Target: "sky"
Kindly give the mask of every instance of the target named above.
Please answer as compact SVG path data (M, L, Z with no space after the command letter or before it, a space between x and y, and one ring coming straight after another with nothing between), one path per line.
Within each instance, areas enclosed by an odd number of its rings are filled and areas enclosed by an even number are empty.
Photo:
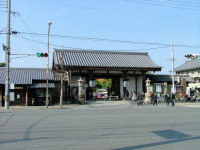
M47 52L48 32L48 21L52 22L50 30L50 53L49 57L50 67L52 66L53 53L54 49L78 49L118 51L143 52L148 52L149 56L157 65L162 66L162 71L155 73L164 74L169 74L172 68L171 53L171 44L173 41L173 46L175 61L175 67L179 66L188 60L184 56L191 53L200 54L200 0L56 0L11 0L11 31L17 31L17 34L12 34L10 39L11 45L11 56L10 67L47 68L47 58L38 58L36 55L37 52ZM6 39L7 15L6 8L3 8L7 0L0 0L0 44L6 44ZM0 50L0 62L5 62L5 53L1 45ZM25 56L21 54L32 54L34 56ZM19 54L21 55L12 55L14 54Z

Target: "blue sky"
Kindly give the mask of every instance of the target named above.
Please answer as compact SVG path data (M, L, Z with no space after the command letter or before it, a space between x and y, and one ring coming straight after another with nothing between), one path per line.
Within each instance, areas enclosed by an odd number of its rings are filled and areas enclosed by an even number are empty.
M11 10L14 12L18 12L20 14L11 15L11 30L21 32L47 34L48 32L48 21L52 21L50 35L60 35L71 36L74 38L60 38L50 36L50 43L59 46L50 46L50 67L52 64L52 60L54 48L75 48L101 50L147 52L153 61L157 64L163 67L160 73L164 74L168 74L171 69L171 47L161 48L164 45L154 44L138 44L137 42L169 44L173 41L174 45L185 45L200 46L200 0L57 0L59 1L51 0L11 0ZM47 52L47 36L35 36L23 33L11 36L11 54L35 54L38 52ZM34 67L41 68L46 67L47 62L45 58L37 58L36 56L32 56L13 59L17 56L12 55L10 67ZM174 55L177 60L175 62L175 67L183 64L186 60L184 57L185 54L194 53L200 54L200 47L174 46ZM89 40L81 40L73 37L82 37L106 39L126 41L133 41L137 43L127 43L108 41L110 42ZM7 16L6 12L2 12L0 14L0 32L6 32ZM0 62L5 62L5 55L1 46ZM0 34L0 43L6 43L6 37L4 34ZM5 10L4 8L0 8L1 11ZM45 44L38 43L38 41L43 43ZM6 0L1 1L6 2Z

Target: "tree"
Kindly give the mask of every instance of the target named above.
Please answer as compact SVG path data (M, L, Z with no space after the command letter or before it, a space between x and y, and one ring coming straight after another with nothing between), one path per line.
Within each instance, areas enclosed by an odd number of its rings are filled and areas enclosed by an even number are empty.
M0 63L0 67L5 67L6 65L6 63L2 62L4 63Z
M101 89L102 87L101 83L97 80L95 80L94 92L95 91L98 89Z
M95 89L102 89L100 88L106 89L111 88L112 84L112 79L96 79L95 82Z
M102 88L106 89L110 89L112 85L112 80L110 79L105 79L103 83L102 84Z

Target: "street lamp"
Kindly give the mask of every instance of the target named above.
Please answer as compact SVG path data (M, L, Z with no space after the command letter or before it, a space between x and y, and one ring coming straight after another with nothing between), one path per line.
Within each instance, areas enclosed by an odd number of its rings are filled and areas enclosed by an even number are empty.
M49 39L50 27L52 23L53 22L48 21L48 27L49 25L48 32L48 39L47 52L48 55L47 60L47 70L46 74L47 78L46 85L46 106L48 109L48 101L49 103L48 98L48 94L49 96L48 91L48 79L49 65Z

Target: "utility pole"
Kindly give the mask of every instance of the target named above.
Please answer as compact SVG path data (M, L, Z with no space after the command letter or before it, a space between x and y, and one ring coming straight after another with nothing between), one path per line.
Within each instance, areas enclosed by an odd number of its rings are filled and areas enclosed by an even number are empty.
M172 61L172 92L175 93L175 89L174 80L174 53L173 46L173 42L171 43L171 47Z
M7 7L8 11L7 20L7 38L5 54L5 60L6 64L5 71L6 75L5 80L5 109L9 109L9 69L10 53L10 20L11 4L11 0L7 0Z
M64 53L62 49L62 55L60 59L61 59L61 68L62 66L61 71L61 75L60 76L61 80L61 84L60 97L60 108L63 108L63 71L64 57Z
M49 27L48 30L48 46L47 51L48 55L47 60L47 70L46 74L47 78L46 85L46 108L48 108L48 102L49 104L48 95L49 95L48 92L48 79L49 65L49 37L50 31L50 27L52 23L53 22L48 22Z

